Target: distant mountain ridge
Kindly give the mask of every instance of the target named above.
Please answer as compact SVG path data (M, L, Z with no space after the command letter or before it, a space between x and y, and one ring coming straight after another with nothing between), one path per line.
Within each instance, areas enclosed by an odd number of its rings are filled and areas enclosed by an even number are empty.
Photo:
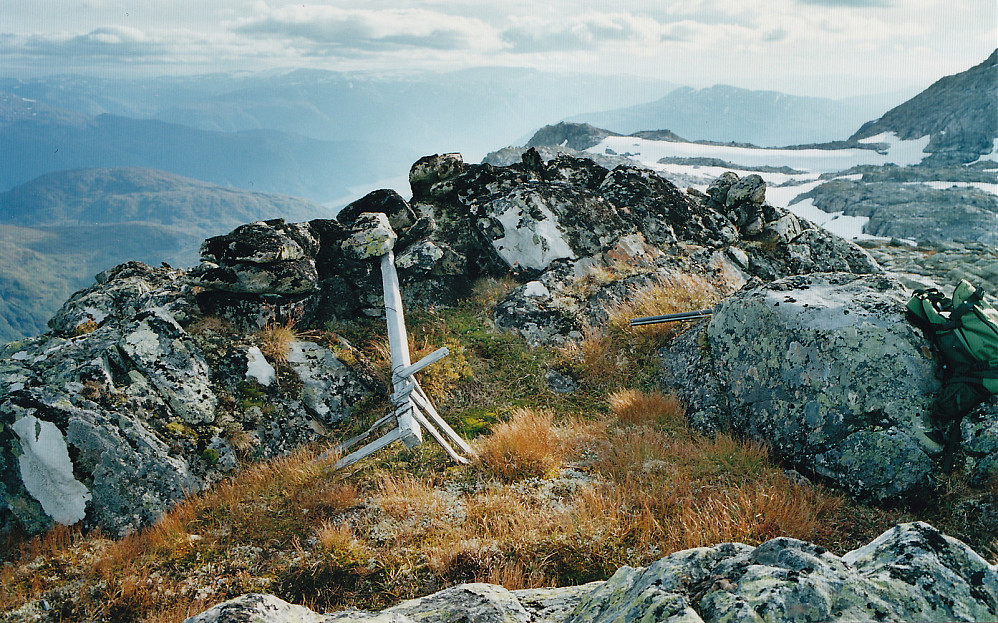
M773 91L756 91L725 85L716 85L705 89L680 87L654 102L609 111L588 113L571 117L565 121L586 123L627 135L644 130L667 128L680 135L695 140L749 143L769 147L827 142L837 140L883 109L866 99L842 101L823 98L795 96Z
M126 261L137 260L156 265L164 261L179 267L197 264L201 239L226 232L241 224L264 219L282 218L295 222L331 216L333 212L318 204L299 198L232 189L155 170L136 168L88 169L50 173L0 194L0 343L44 332L47 320L71 293L89 284L96 273Z
M225 231L248 221L281 217L293 221L332 215L331 211L311 201L289 196L237 190L153 169L132 167L108 169L95 168L49 173L0 194L0 223L34 226L90 225L129 222L144 222L181 226L187 231L212 232Z
M941 78L919 94L876 119L863 125L850 139L857 140L874 137L886 132L892 132L902 139L909 140L932 136L925 151L933 154L933 161L942 164L971 162L982 155L993 151L998 134L998 48L985 61L963 72Z
M225 186L307 197L316 201L331 201L347 194L347 188L361 180L373 180L412 158L414 154L384 145L359 141L325 141L273 130L230 132L209 131L156 120L137 119L107 114L89 116L7 93L0 95L0 170L0 189L7 189L50 172L83 168L145 167L159 169Z
M622 75L598 77L515 68L489 67L442 73L365 74L308 69L195 76L169 76L140 80L114 79L67 75L26 79L0 78L0 90L91 116L106 113L133 118L154 119L208 131L223 132L269 129L326 141L355 140L393 145L406 154L390 171L405 170L419 154L456 151L484 154L500 142L518 140L554 116L576 114L591 106L611 109L657 98L677 87L666 81Z

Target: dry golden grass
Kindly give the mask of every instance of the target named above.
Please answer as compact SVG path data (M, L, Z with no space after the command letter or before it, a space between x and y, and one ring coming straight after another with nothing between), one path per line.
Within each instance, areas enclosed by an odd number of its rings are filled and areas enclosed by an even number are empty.
M286 364L290 353L291 344L299 339L293 324L269 324L257 333L260 344L260 350L269 361L275 364Z
M203 316L192 323L187 329L188 333L194 335L198 335L206 333L229 334L234 333L234 327L230 322L215 316Z
M622 423L632 425L656 425L671 428L685 426L684 415L685 411L679 399L673 395L666 395L656 391L647 393L632 389L625 389L612 393L608 399L611 412Z
M73 573L67 561L53 574L78 580L93 588L80 592L67 620L176 621L243 592L264 590L323 611L348 606L375 608L467 580L501 582L510 589L573 584L606 577L622 564L645 565L670 551L734 540L754 544L780 534L808 540L847 540L835 534L833 519L844 501L819 489L796 485L768 462L763 447L722 436L707 439L685 428L675 402L661 394L624 391L610 396L611 416L599 421L564 418L558 422L546 411L523 409L476 443L483 457L477 468L399 474L396 459L388 455L346 476L308 452L248 467L241 476L218 484L211 493L190 497L148 530L114 542L61 528L25 547L22 561L76 558ZM3 569L0 609L8 609L55 586L46 576L33 578L24 565ZM561 466L574 466L576 476L558 471Z
M486 277L478 280L473 285L471 301L473 305L484 310L490 310L518 285L516 281L510 276L505 276L500 278Z
M663 323L631 327L629 323L631 318L705 309L714 306L721 294L702 277L695 275L679 274L660 279L650 286L635 292L633 296L607 311L608 319L603 325L583 327L583 338L556 349L562 361L582 382L584 387L597 392L607 393L630 386L640 377L648 377L654 367L655 351L667 341L688 327L688 322Z
M532 476L541 477L551 474L562 465L564 450L561 434L555 425L552 413L527 409L517 409L510 420L496 425L491 434L478 440L476 450L479 461L497 475L506 480L514 480Z
M632 297L609 311L608 325L615 331L633 333L646 339L654 339L659 340L674 335L683 328L684 323L663 323L630 327L628 322L633 318L699 310L713 307L721 297L721 293L702 276L689 274L677 274L662 278L651 286L640 290Z

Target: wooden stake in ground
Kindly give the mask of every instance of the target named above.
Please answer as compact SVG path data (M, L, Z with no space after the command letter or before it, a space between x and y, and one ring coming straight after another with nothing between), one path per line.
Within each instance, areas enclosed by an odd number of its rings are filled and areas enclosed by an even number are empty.
M415 379L414 374L450 354L446 348L441 348L415 363L411 363L401 293L392 250L396 237L384 214L363 213L357 218L355 229L360 228L344 246L344 250L350 252L359 259L380 256L387 329L391 356L393 412L375 422L369 430L340 445L338 449L342 452L374 435L375 431L394 421L395 426L389 432L340 459L334 466L338 469L349 465L396 441L400 441L410 448L422 442L422 429L426 430L454 461L463 464L470 462L452 448L448 439L467 455L473 455L472 449L440 416Z

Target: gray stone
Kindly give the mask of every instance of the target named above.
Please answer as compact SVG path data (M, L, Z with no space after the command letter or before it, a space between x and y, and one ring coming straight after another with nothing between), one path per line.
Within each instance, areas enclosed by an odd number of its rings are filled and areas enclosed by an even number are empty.
M897 620L984 621L998 619L998 570L960 541L941 533L925 522L900 525L887 531L869 544L844 555L842 561L854 569L859 576L876 586L882 599L892 605L897 613Z
M341 362L331 350L308 341L296 341L291 344L287 361L303 383L302 400L307 409L320 421L326 424L333 424L350 417L350 406L369 394L370 390L350 367Z
M521 605L528 613L533 623L559 623L578 607L579 603L590 593L603 584L603 582L595 581L583 585L553 588L524 589L511 591Z
M410 170L409 177L410 186L412 190L414 200L419 200L430 194L430 190L434 185L451 179L463 172L464 168L463 158L458 153L449 153L440 155L426 156L414 163Z
M467 260L444 243L426 240L410 246L396 257L396 267L410 276L447 276L467 275Z
M267 294L290 295L314 293L318 290L318 277L314 261L310 257L267 264L241 263L226 265L217 265L210 262L203 262L191 272L191 279L193 283L206 289L241 294Z
M284 231L288 226L282 221L276 222L261 222L240 226L228 234L207 239L201 246L201 258L205 261L216 263L232 263L241 262L259 264L268 264L281 261L298 260L306 257L305 249L290 235ZM312 248L313 254L317 243L308 231L303 229L295 232L298 238L306 236L313 239L306 245Z
M770 242L775 242L781 244L788 244L795 240L804 230L799 219L793 214L788 212L775 221L766 223L761 233L760 239Z
M349 227L353 226L358 216L364 213L382 213L386 215L392 228L397 231L413 226L418 217L406 201L396 191L389 189L379 189L372 192L346 206L337 213L336 220Z
M304 382L283 389L278 382L264 388L269 416L257 406L225 409L219 418L216 407L221 392L238 397L247 380L249 336L236 333L232 328L202 329L192 336L178 319L189 322L201 316L194 301L197 292L185 283L182 271L130 263L100 274L98 284L73 296L54 319L55 332L0 347L0 534L16 527L35 534L57 523L101 528L108 535L121 536L151 524L187 493L195 493L238 468L239 459L275 457L322 438L323 425L347 416L350 406L371 390L371 378L337 360L331 351L311 345L293 348L291 368L299 372ZM265 296L244 299L246 315L257 314L273 300ZM237 458L232 435L238 436L241 455ZM294 225L285 225L283 231L296 232Z
M462 623L466 621L474 621L478 623L527 623L530 619L529 615L517 599L515 595L502 587L483 583L470 583L456 586L428 596L407 601L387 609L386 614L401 614L416 622L439 623Z
M379 212L359 214L354 220L350 236L342 244L343 253L354 260L362 260L383 256L393 249L398 236L391 226L387 215Z
M175 318L183 320L197 311L188 297L190 289L182 271L166 268L155 268L140 262L129 262L101 272L95 277L98 285L76 292L49 321L49 327L60 335L71 336L91 331L109 321L119 318L131 318L141 310L153 307L160 307L169 311Z
M137 320L124 330L120 347L134 369L143 375L159 394L184 421L190 424L206 424L214 421L217 399L210 386L210 370L201 353L184 330L164 309L153 309L138 316Z
M900 284L884 276L861 276L837 273L792 277L745 290L719 304L703 335L680 339L665 356L669 381L676 384L690 408L690 419L695 425L710 430L728 430L767 443L776 455L804 473L818 474L861 497L880 501L927 492L935 468L931 459L942 448L927 437L929 409L939 384L925 340L903 317L908 294Z
M565 394L573 393L579 389L579 384L575 379L568 375L557 370L552 369L545 372L545 381L549 389L554 393Z
M998 399L993 399L973 409L960 423L960 449L964 452L967 462L967 470L970 482L976 486L981 486L998 477Z
M725 196L725 206L731 208L743 203L762 204L765 200L766 185L762 177L756 174L752 174L740 179L730 186Z
M247 594L217 605L207 611L185 620L185 623L326 623L330 619L301 606L290 604L272 595L256 594ZM336 619L344 622L350 619Z
M627 226L611 205L590 193L577 188L554 184L522 186L486 205L481 215L501 227L501 234L493 236L492 245L509 266L515 269L539 271L547 269L554 261L562 259L574 260L599 254L622 235L633 231L633 226Z

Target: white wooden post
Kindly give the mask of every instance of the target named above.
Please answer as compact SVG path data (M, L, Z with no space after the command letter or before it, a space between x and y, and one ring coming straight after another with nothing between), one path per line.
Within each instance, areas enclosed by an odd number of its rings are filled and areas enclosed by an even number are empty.
M466 454L473 455L473 450L440 416L413 376L417 372L448 355L447 348L441 348L415 363L411 362L401 294L393 251L389 251L381 256L381 265L387 329L389 341L392 373L392 413L380 419L367 431L340 445L338 450L343 451L372 436L377 429L394 419L397 426L383 436L340 459L335 465L337 469L348 466L399 439L410 449L422 442L422 426L454 461L464 464L469 463L468 459L458 454L448 443L447 437Z
M394 262L394 253L390 251L381 257L381 263L387 330L390 349L393 390L393 404L401 434L400 439L409 449L422 442L421 432L413 414L414 405L409 397L412 389L407 388L408 377L400 378L395 372L409 367L411 363L400 288Z

